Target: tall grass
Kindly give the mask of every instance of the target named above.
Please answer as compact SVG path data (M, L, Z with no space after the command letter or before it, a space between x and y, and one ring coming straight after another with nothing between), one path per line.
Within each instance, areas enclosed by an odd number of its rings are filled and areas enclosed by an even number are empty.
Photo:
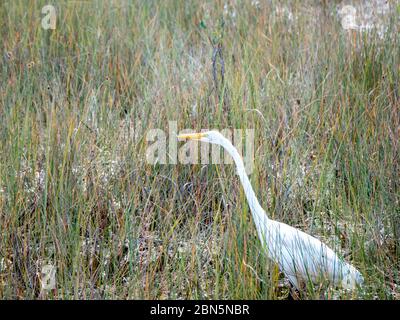
M397 299L400 293L399 131L400 126L399 97L400 52L398 15L392 11L388 30L382 38L373 31L367 34L342 30L335 12L338 2L296 1L270 1L266 2L236 1L62 1L56 4L57 24L55 31L41 28L41 9L47 1L1 1L0 6L1 60L0 107L0 298L97 299L135 298L248 299L286 299L290 289L277 269L262 252L246 201L232 165L151 165L146 162L147 133L150 128L166 128L170 120L178 121L178 128L253 128L256 134L255 166L251 179L261 203L271 217L297 227L321 239L335 249L363 273L366 284L363 292L349 293L317 286L307 288L301 298L362 298ZM41 290L41 269L46 263L56 266L56 290Z

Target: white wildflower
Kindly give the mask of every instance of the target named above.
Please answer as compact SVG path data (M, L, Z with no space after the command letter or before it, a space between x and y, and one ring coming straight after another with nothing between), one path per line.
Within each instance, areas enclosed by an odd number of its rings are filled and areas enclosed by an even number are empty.
M359 29L359 27L356 22L356 15L357 11L356 8L350 5L346 5L339 11L339 15L343 18L341 18L341 24L343 29L348 30L352 29L355 30Z
M252 6L258 9L260 8L260 2L256 0L252 0L251 3Z

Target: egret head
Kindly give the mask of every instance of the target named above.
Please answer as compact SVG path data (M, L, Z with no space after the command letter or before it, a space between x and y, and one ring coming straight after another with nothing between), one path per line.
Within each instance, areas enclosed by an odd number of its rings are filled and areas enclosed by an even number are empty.
M195 133L191 133L178 135L179 140L180 139L185 139L199 141L211 143L216 144L223 145L225 144L227 140L222 134L217 131L206 131L208 132Z

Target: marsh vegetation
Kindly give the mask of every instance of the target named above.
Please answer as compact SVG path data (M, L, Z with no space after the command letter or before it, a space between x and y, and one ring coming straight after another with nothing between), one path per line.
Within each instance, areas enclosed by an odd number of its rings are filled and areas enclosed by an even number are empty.
M57 28L46 30L41 26L43 1L0 1L1 58L0 67L0 298L95 299L286 299L289 293L289 284L262 252L251 216L233 165L150 164L146 162L147 132L154 128L165 129L169 121L177 121L178 129L252 128L255 133L254 167L251 180L261 204L273 219L292 225L326 242L362 272L366 282L364 290L352 293L318 286L308 287L301 297L305 299L396 299L400 297L400 147L400 106L399 93L400 55L399 22L400 6L398 1L367 1L380 6L363 10L365 2L311 1L61 1L55 5L57 12ZM360 28L343 28L341 7L352 3L357 10L355 22ZM56 284L53 290L42 290L41 270L47 265L54 265Z

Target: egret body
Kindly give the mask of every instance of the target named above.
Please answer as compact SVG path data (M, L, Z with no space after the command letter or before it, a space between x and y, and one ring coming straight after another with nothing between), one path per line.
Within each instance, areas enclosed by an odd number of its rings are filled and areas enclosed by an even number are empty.
M259 203L246 173L243 161L236 148L232 145L230 141L217 131L207 131L209 132L186 134L179 135L177 138L195 140L220 145L231 155L236 165L238 175L243 187L262 246L266 250L268 257L277 263L280 269L294 286L300 290L300 283L310 281L314 283L318 283L324 280L328 280L331 285L353 290L359 285L363 284L363 277L357 269L339 257L334 251L321 241L310 235L287 224L270 219Z

